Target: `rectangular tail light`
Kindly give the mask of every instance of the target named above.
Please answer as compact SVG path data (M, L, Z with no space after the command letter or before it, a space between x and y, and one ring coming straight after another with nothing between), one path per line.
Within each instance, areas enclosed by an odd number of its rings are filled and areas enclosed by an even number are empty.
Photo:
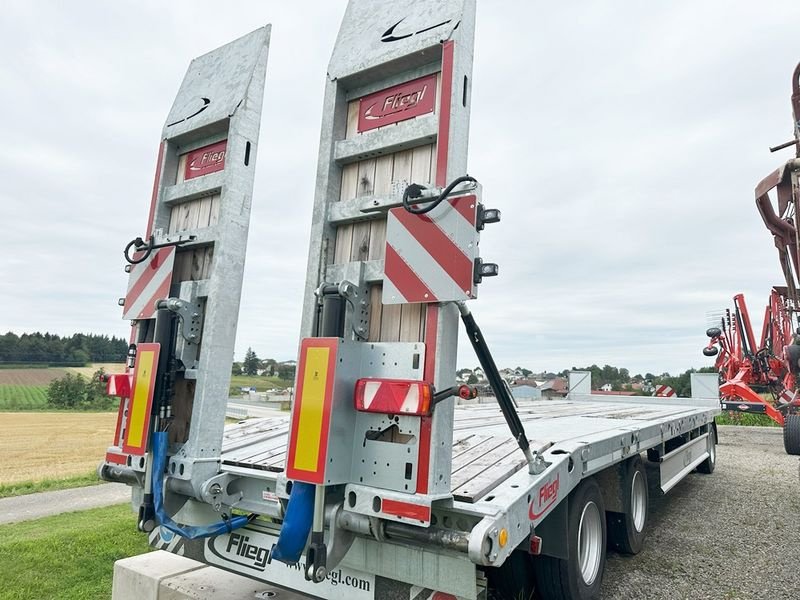
M392 414L419 415L426 415L430 414L432 396L432 389L430 385L421 381L363 378L356 381L355 392L355 406L358 411Z

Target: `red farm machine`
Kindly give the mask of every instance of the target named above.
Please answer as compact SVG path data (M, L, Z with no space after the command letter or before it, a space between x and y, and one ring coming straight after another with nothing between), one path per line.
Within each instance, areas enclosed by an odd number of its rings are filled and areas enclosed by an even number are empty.
M755 188L755 199L760 215L773 237L786 285L773 287L765 312L761 336L757 345L743 295L734 296L734 308L722 314L719 325L708 329L709 344L702 352L707 356L717 356L716 363L721 378L720 395L723 410L765 414L783 427L785 448L788 454L800 455L800 394L798 390L798 376L800 372L800 328L792 332L798 309L798 275L800 271L800 256L798 252L800 217L797 209L800 179L800 64L792 75L792 104L794 128L794 139L769 149L774 152L794 145L796 156L765 177ZM773 203L770 193L774 188L777 204Z

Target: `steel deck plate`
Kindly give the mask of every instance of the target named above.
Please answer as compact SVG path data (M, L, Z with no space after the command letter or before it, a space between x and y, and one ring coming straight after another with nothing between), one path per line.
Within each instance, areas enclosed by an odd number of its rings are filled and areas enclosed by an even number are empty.
M533 448L540 451L566 443L595 444L632 431L641 431L648 427L666 425L700 413L709 412L714 408L679 402L673 404L655 403L648 399L593 400L540 400L520 403L518 411ZM504 419L498 407L492 403L458 407L455 412L451 488L456 500L473 503L524 466L524 460L510 436ZM284 469L288 431L288 413L286 418L280 417L249 420L226 428L222 451L222 464L279 473Z

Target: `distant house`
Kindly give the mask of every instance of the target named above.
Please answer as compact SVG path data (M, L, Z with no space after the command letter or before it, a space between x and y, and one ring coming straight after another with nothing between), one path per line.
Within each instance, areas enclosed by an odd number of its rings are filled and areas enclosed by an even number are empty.
M615 391L607 390L599 389L601 390L596 390L591 393L594 395L598 395L619 396L635 396L637 392L629 391Z
M562 398L566 396L568 392L568 384L566 379L559 377L546 381L538 388L541 392L543 398Z
M612 385L609 383L605 383L604 385L600 387L600 391L608 392L612 391Z

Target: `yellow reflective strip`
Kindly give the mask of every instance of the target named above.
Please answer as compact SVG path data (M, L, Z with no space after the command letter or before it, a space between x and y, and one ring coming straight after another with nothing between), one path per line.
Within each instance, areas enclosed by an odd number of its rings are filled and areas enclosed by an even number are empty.
M148 400L151 392L150 388L152 371L154 366L155 351L141 351L137 357L137 368L134 386L134 394L131 402L127 444L133 447L140 448L145 434L144 429L146 417Z
M297 438L295 442L295 452L294 469L316 472L318 459L320 452L321 430L322 426L326 387L328 375L328 364L330 349L321 347L307 349L303 379L302 397L298 421Z

